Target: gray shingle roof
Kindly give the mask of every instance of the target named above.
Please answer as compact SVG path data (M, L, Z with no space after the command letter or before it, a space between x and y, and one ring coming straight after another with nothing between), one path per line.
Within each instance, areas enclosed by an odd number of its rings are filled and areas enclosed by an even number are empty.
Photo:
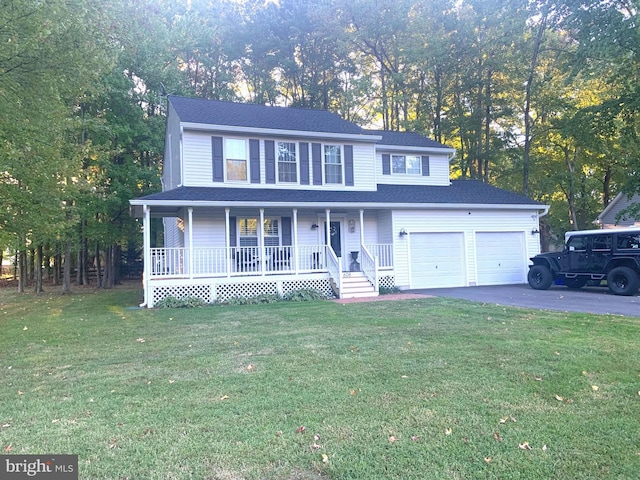
M367 130L369 133L383 136L381 141L376 142L381 145L396 146L408 146L434 148L451 148L429 138L414 132L403 132L379 130Z
M182 122L242 127L341 134L358 135L376 135L369 132L329 111L268 106L209 100L173 96L169 96L169 100Z
M537 207L544 205L524 196L495 187L479 181L471 180L454 180L450 186L378 185L377 191L363 191L345 190L335 191L319 190L259 188L183 187L151 195L137 199L141 201L195 202L261 203L266 204L283 202L301 206L312 203L352 203L356 206L370 204L389 204L413 206L425 204L482 205L530 205Z

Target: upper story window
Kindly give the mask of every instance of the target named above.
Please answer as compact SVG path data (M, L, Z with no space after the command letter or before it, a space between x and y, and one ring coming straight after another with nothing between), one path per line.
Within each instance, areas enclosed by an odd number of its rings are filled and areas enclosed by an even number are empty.
M392 163L392 172L395 174L408 174L421 175L421 157L413 155L392 155L391 161Z
M227 180L247 181L247 155L246 140L242 139L225 138L225 149L224 149L226 160L226 176Z
M341 147L338 145L324 145L324 152L325 174L325 183L330 184L342 184L342 162Z
M279 182L297 182L297 166L296 143L290 142L277 142L278 166L278 178Z

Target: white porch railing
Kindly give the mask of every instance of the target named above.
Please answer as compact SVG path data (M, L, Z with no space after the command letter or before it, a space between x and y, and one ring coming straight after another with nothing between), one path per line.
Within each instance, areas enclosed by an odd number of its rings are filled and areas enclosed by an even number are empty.
M339 296L342 294L342 271L340 261L331 247L332 246L325 246L327 263L327 267L328 271L334 282L336 282Z
M325 245L303 245L296 248L292 246L238 247L175 248L150 248L150 278L177 277L185 278L196 277L208 277L237 276L288 273L298 272L303 273L326 272L328 268L327 263L327 251Z
M393 244L369 244L365 246L370 253L373 258L378 257L378 267L381 269L388 269L393 268Z
M362 245L360 252L360 266L362 271L373 286L375 291L378 292L378 257L373 257L365 245Z

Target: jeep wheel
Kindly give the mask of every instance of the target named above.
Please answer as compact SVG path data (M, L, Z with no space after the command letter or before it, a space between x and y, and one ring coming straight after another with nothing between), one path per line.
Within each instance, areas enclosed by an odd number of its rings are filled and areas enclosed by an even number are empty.
M576 277L574 278L566 278L565 277L564 282L567 287L571 289L579 289L583 287L587 282L587 279L582 277Z
M638 289L638 276L634 270L628 267L618 267L611 270L607 276L607 282L609 290L614 294L627 296L635 294Z
M534 289L539 290L544 290L548 289L551 285L553 281L553 276L549 268L543 265L535 265L531 266L527 277L529 285Z

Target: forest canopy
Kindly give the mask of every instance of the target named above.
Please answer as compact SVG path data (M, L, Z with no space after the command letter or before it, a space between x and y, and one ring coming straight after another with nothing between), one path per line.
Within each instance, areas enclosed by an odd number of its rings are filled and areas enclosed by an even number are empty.
M590 228L595 217L619 192L640 193L638 142L640 111L640 36L637 0L503 0L276 0L135 0L0 0L0 200L0 247L18 259L20 290L31 280L41 289L43 274L69 288L73 266L76 283L108 287L119 281L124 266L132 270L140 248L140 226L129 216L128 199L160 190L166 94L174 94L214 99L329 110L364 127L416 131L457 149L451 177L478 179L552 205L542 227L543 249L567 230ZM90 279L90 267L97 269L97 279Z

